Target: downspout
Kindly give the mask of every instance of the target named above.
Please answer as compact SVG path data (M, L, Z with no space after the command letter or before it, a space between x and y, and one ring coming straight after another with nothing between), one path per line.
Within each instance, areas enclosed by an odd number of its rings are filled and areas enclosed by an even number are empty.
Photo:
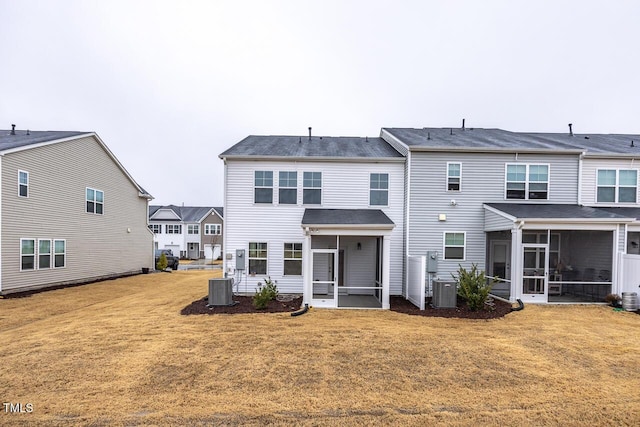
M410 207L411 185L411 152L408 148L406 160L406 167L405 171L406 175L406 188L405 212L405 222L404 237L405 245L404 243L405 251L403 262L405 266L405 275L403 283L404 297L408 299L408 282L409 272L408 257L410 253L409 241L410 219Z
M222 225L223 241L222 253L223 261L223 277L226 278L227 276L227 259L226 255L227 247L227 230L228 230L225 218L227 218L228 214L227 193L228 177L227 162L225 158L223 158L224 170L223 200L223 210L224 208ZM212 246L212 253L213 251L213 244ZM238 291L239 289L239 283L238 285Z
M582 152L579 156L579 160L578 181L577 186L578 184L577 193L577 204L582 207L582 182L583 176L582 178L583 172L583 158L586 152Z

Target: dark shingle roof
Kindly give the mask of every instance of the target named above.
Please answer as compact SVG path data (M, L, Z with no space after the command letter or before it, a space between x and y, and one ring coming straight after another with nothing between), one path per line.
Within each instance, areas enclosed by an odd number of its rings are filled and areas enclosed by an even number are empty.
M611 219L613 220L635 218L634 216L628 216L621 212L619 213L610 212L606 209L582 206L578 205L554 204L532 204L500 203L487 203L486 205L501 211L518 219L591 219L604 220Z
M403 156L381 138L375 137L371 138L351 137L313 137L309 141L309 137L291 136L249 136L221 154L221 158L237 156L238 157L283 157L306 158L310 157L351 158L402 158Z
M568 133L536 133L514 132L498 129L491 129L469 128L463 130L459 128L424 128L420 129L406 128L383 128L388 132L407 145L413 147L427 149L476 150L546 150L585 151L589 154L633 154L640 155L640 135L606 134L576 134L572 136ZM631 147L631 141L634 141L634 147Z
M184 206L168 205L164 206L154 205L149 205L149 217L153 216L159 209L167 209L171 210L184 222L199 222L207 213L213 209L223 218L223 207L204 207Z
M29 131L28 135L26 130L16 130L14 135L12 135L10 130L0 130L0 151L46 142L87 134L91 134L91 132L65 131Z
M597 208L600 210L614 214L626 217L627 218L633 218L640 219L640 208L634 207L609 207L605 208Z
M377 209L309 209L305 209L302 221L302 225L394 225L393 221L382 211Z

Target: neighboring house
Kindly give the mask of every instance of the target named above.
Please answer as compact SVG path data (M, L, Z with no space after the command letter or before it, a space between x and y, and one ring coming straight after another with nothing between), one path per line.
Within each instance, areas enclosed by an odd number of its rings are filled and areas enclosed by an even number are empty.
M640 156L640 149L630 143L639 136L516 133L495 129L405 129L389 128L381 130L381 135L407 157L406 251L409 256L421 256L430 251L438 252L438 269L428 279L450 280L460 265L468 269L473 263L500 280L493 291L512 301L520 298L525 302L602 302L608 293L626 290L619 258L626 251L627 231L638 231L640 208L637 189L638 169L633 166Z
M148 201L153 199L130 175L98 136L91 132L76 132L1 130L0 135L0 201L0 293L4 294L54 286L87 282L100 279L140 273L143 268L153 268L153 238L147 227Z
M224 269L226 276L235 277L235 291L252 294L267 277L274 279L281 293L303 293L305 302L318 307L368 307L389 308L389 294L402 294L403 272L403 243L404 157L380 138L249 136L220 155L225 165L225 200Z
M227 226L225 237L225 274L235 277L237 291L252 293L266 275L276 281L281 292L303 292L305 302L316 306L333 307L357 306L348 296L368 294L379 302L367 306L388 308L388 295L403 295L419 305L434 280L450 281L460 266L468 268L474 263L498 280L493 292L511 301L572 303L601 302L608 293L637 292L640 272L640 208L638 197L639 135L597 135L517 133L494 129L382 128L380 138L325 138L250 136L220 155L225 163L225 203ZM423 258L428 252L437 262L434 272L411 273L412 258ZM387 198L384 206L377 206L377 194L383 187Z
M154 244L156 249L171 249L175 256L190 259L219 259L222 255L222 248L224 228L224 216L222 207L197 207L168 205L164 206L152 205L149 209L149 228L154 232Z

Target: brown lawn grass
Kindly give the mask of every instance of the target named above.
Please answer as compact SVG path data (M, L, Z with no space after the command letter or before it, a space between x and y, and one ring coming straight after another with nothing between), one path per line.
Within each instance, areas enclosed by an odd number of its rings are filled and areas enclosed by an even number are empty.
M33 404L33 413L9 414L0 406L0 425L262 425L266 424L347 425L393 424L398 425L639 425L640 421L640 316L602 306L531 306L498 320L484 321L411 316L388 311L314 309L299 318L283 314L179 316L181 308L205 295L212 271L180 271L131 277L32 295L26 298L0 300L0 396L4 402Z

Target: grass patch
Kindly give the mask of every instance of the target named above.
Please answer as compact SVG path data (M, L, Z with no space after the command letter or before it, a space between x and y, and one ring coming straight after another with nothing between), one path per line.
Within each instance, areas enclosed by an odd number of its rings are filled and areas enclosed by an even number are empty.
M346 424L455 425L634 425L640 422L639 368L640 364L640 316L602 306L529 306L495 321L421 317L386 311L312 309L303 316L292 318L288 313L197 316L180 316L180 310L207 292L208 279L221 273L208 270L142 275L36 294L26 298L0 299L0 394L4 402L33 403L32 414L0 414L0 424L79 425L147 425L254 425L275 424L342 425Z

